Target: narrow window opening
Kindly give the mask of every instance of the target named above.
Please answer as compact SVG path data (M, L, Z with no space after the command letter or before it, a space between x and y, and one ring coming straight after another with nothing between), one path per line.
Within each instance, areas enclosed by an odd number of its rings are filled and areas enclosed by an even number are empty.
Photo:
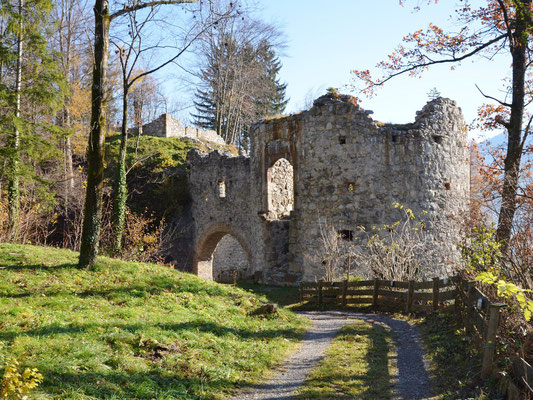
M224 180L218 182L218 197L221 198L225 198L226 196L226 185Z
M351 193L355 192L356 186L355 182L345 182L345 188L346 192Z
M339 236L342 240L349 241L354 241L354 231L352 230L342 230L338 231Z
M397 142L397 137L396 135L392 135L391 138L392 142L395 143Z
M346 136L339 136L339 144L343 145L346 144Z
M268 205L267 218L277 220L289 218L294 206L294 198L295 194L294 187L294 171L290 162L284 158L279 158L267 171L267 187Z

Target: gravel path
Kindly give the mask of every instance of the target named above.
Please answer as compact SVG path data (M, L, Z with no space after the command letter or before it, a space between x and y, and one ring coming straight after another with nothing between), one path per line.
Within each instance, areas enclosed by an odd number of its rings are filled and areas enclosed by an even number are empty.
M395 341L398 357L397 363L398 369L398 376L395 389L395 399L414 400L430 399L430 380L424 362L423 353L419 344L417 329L405 321L394 319L384 315L334 311L326 311L322 312L302 312L314 323L304 338L300 349L294 354L275 372L273 377L269 382L249 388L236 395L232 400L246 400L250 399L259 400L283 400L294 399L298 388L302 386L308 374L322 359L327 348L340 329L354 319L359 319L374 323L380 323L389 326L396 336Z
M395 399L412 400L418 400L431 399L431 387L430 380L425 361L423 352L421 348L418 329L407 322L402 320L391 318L385 315L373 314L358 314L357 318L370 322L376 321L390 327L394 334L394 339L397 355L397 364L398 374L395 387Z

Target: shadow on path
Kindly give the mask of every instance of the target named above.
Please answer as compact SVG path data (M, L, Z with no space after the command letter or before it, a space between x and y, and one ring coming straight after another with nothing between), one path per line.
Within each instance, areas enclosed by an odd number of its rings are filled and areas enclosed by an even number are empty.
M326 349L342 327L355 319L363 320L373 324L373 331L379 333L375 340L381 341L372 344L366 356L369 366L369 373L362 379L365 386L372 387L372 381L377 375L388 382L395 381L394 393L386 389L388 393L382 393L381 399L389 398L411 400L422 400L431 398L431 388L429 375L424 362L423 353L419 343L417 328L404 321L377 314L365 314L356 312L324 311L322 312L304 312L300 313L313 320L313 325L305 337L300 348L282 367L275 371L274 376L266 383L249 388L236 395L232 400L244 400L249 399L272 400L276 399L285 400L297 398L297 391L304 383L311 370L323 359ZM384 325L390 327L397 351L397 360L398 376L391 376L388 370L388 345L385 339L389 333L385 333ZM375 393L370 389L360 398L369 400L377 398ZM360 334L369 334L369 332L361 332ZM338 396L334 398L344 398Z

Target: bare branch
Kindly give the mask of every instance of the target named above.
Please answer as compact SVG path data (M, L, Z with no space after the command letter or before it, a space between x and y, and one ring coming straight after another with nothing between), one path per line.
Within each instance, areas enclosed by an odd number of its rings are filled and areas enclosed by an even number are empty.
M378 82L373 82L371 86L381 86L390 80L398 76L414 71L418 69L422 69L433 65L455 63L462 61L468 58L473 56L501 40L507 38L507 33L499 36L481 45L470 52L465 54L460 57L454 57L447 59L436 60L418 64L407 67L403 69L388 76L382 80Z
M200 0L156 0L152 1L138 4L129 6L124 6L124 8L118 11L117 11L110 15L109 20L111 21L120 16L128 13L146 8L153 7L160 5L186 4L191 3L195 3Z
M478 90L484 97L495 101L502 105L507 107L511 107L511 104L509 104L491 96L487 95L481 90L477 84L475 84L475 85Z

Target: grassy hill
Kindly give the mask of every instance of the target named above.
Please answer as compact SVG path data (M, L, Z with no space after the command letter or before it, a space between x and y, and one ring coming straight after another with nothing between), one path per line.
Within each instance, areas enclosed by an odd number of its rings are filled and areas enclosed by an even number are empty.
M44 375L44 381L32 394L32 399L223 399L233 387L256 382L274 364L280 362L301 336L307 322L286 310L271 316L254 316L253 312L267 299L244 290L211 282L158 265L127 262L102 257L92 271L76 269L77 253L66 250L29 246L0 244L0 377L4 372L7 357L14 357L25 367L37 368Z

